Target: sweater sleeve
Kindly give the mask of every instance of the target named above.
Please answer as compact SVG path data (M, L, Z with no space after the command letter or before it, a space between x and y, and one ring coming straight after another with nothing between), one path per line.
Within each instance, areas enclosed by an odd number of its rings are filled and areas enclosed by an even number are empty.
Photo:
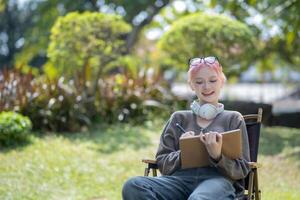
M173 114L167 123L164 129L160 138L160 142L156 156L157 163L160 171L163 175L169 175L179 169L181 165L180 160L179 139L178 130L176 130L175 122L175 114Z
M242 157L237 159L231 159L223 155L221 155L221 159L218 161L216 161L211 158L210 157L210 162L212 166L214 166L219 170L225 175L233 180L237 180L245 178L248 174L250 170L248 163L250 160L249 146L247 132L245 123L243 118L241 114L237 113L231 120L230 124L230 128L231 130L236 129L241 129L242 137Z

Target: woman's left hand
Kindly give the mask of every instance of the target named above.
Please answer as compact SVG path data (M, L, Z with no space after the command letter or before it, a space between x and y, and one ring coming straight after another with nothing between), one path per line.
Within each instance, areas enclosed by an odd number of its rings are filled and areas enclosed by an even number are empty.
M200 136L200 140L204 143L209 154L214 160L219 161L221 157L222 139L222 134L221 134L217 132L207 132L209 133L205 133L201 135Z

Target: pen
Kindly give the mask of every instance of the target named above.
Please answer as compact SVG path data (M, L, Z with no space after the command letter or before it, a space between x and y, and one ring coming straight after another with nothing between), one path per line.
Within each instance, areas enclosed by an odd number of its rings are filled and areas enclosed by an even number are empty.
M177 128L178 128L183 132L181 133L185 133L186 132L184 128L178 123L176 123Z

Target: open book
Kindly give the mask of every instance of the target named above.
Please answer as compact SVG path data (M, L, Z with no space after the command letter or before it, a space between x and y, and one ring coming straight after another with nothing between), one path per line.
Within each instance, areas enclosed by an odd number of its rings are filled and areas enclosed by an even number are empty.
M193 136L182 138L181 138L179 142L179 146L181 151L181 165L182 169L208 166L209 162L208 158L209 156L205 146L200 139L200 138L199 134L198 136ZM223 141L222 144L222 154L226 156L227 157L234 159L239 158L241 157L242 151L241 130L239 129L234 129L236 130L227 131L222 133L221 132Z

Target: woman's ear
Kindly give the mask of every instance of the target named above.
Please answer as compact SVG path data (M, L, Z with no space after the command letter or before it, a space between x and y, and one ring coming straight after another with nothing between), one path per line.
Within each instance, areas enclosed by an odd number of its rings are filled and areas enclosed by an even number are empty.
M192 82L192 81L189 80L188 83L189 85L193 92L194 90L195 92L194 86Z
M220 78L221 84L221 88L223 88L225 84L225 81L221 79Z

